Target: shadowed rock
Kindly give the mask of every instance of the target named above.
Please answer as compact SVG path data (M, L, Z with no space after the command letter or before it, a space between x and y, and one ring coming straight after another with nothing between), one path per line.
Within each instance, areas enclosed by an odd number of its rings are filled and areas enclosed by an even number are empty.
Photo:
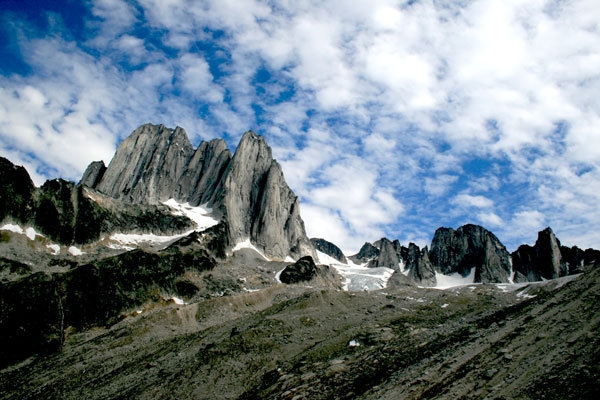
M566 264L562 259L561 248L560 242L553 233L552 229L549 227L538 233L538 237L534 246L522 245L512 254L513 267L515 271L523 275L530 281L538 281L544 279L551 279L568 274L568 268Z

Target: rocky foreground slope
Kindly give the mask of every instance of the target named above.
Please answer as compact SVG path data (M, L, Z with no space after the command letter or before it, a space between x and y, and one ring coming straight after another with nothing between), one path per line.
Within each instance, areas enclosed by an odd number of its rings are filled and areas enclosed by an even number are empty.
M59 398L64 399L182 399L455 399L593 399L600 394L600 269L593 269L575 280L571 277L542 283L515 286L475 285L446 291L405 287L376 292L349 293L325 288L277 285L255 292L215 298L186 305L173 304L134 312L112 326L83 331L70 331L60 352L0 370L0 386L3 399Z

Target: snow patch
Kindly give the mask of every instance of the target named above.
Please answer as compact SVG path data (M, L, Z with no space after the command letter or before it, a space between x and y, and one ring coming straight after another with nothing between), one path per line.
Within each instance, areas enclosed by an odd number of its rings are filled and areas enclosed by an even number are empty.
M30 227L27 227L25 231L25 235L31 240L35 240L36 235L37 236L42 236L42 237L44 236L36 232L34 228Z
M4 230L13 232L14 233L23 234L24 232L22 228L18 225L10 224L6 224L0 228L0 230Z
M49 245L45 246L51 250L53 255L59 255L60 253L60 246L56 244L51 244Z
M205 205L193 207L188 203L180 203L173 199L169 199L163 203L173 209L172 214L176 216L184 216L193 221L196 225L195 231L202 231L219 223L212 215L213 210Z
M43 235L37 232L34 228L30 227L28 227L24 229L20 226L15 224L4 224L0 229L1 230L9 231L14 233L27 235L26 236L31 240L35 240L36 236L40 236L43 237Z
M275 274L275 280L279 283L283 283L280 279L280 277L281 273L286 269L284 268L282 269Z
M399 269L401 273L405 276L408 276L409 272L410 274L410 269L406 268L406 266L403 260L401 259L399 263Z
M185 305L185 304L184 300L175 296L172 296L171 298L174 303L178 305Z
M82 250L75 246L71 246L68 248L68 252L72 255L75 256L79 256L85 254Z
M294 263L295 261L292 257L288 255L285 259L285 262L289 262Z
M234 247L232 251L234 252L238 251L242 249L251 249L256 252L263 258L267 261L271 260L268 258L259 250L252 244L249 238L237 243Z
M107 246L114 249L132 250L135 248L130 245L150 244L157 245L164 244L170 241L172 241L191 234L194 231L190 231L176 235L165 236L161 235L156 235L151 233L147 234L126 234L118 233L112 234L109 238L109 240L117 243L111 243Z
M470 285L474 283L475 275L475 269L477 268L472 268L469 274L464 277L458 273L454 273L449 275L445 275L440 273L436 271L435 274L436 280L436 284L435 289L445 289L459 286Z
M317 250L317 262L320 264L328 265L335 264L342 264L341 262L325 253L321 252Z

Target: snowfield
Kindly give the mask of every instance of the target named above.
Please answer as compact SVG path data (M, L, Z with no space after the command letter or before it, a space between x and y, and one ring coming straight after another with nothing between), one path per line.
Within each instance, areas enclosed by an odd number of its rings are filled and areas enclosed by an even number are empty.
M163 203L164 204L172 208L172 214L176 216L185 216L191 220L196 224L195 231L202 231L219 223L217 219L213 218L212 214L213 210L205 205L194 207L187 203L178 203L175 199L170 199Z
M464 277L458 273L454 273L449 275L445 275L435 271L436 280L436 284L435 289L445 289L454 287L461 286L469 285L474 283L475 275L475 268L471 268L470 274Z
M337 270L339 274L343 276L346 280L342 288L347 291L366 291L382 289L387 286L387 282L394 272L392 269L380 267L378 268L367 268L366 264L358 265L349 260L347 264L342 263L326 254L317 250L318 263L329 265Z
M31 240L35 240L36 236L39 236L44 237L40 233L36 232L34 228L30 227L28 227L24 229L20 226L15 224L4 224L0 229L1 230L9 231L14 233L27 235L26 236Z

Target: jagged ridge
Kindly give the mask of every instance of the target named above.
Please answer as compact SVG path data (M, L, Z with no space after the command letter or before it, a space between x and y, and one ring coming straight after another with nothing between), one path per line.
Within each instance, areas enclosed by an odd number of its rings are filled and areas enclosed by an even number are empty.
M158 204L171 198L194 205L206 204L227 221L229 232L229 242L233 244L248 239L269 257L283 259L289 256L296 258L306 255L314 256L314 250L306 235L303 221L300 216L298 199L285 181L280 165L272 157L271 150L264 138L250 131L244 134L233 157L222 139L203 142L194 150L184 130L178 127L173 130L161 125L146 124L140 127L121 143L109 165L104 172L97 162L92 163L85 172L81 182L107 195L125 202L137 204Z

